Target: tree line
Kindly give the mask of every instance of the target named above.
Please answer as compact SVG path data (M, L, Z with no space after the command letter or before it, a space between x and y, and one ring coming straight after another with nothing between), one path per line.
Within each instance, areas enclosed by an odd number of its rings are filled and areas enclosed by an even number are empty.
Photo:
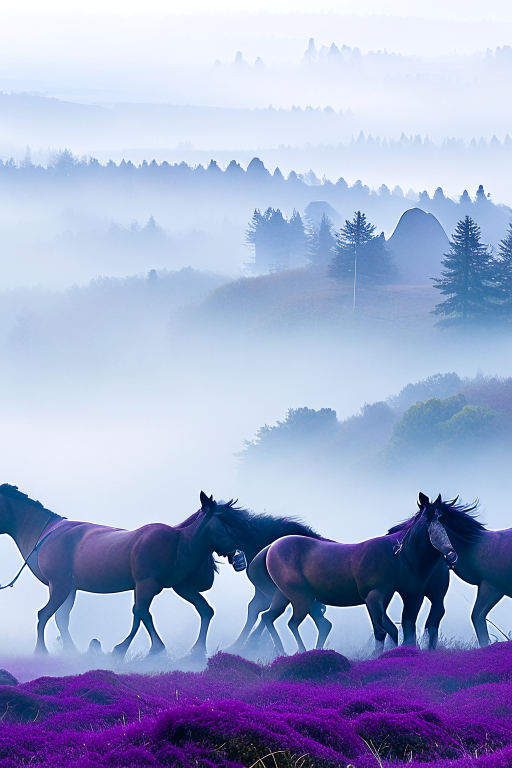
M324 269L329 276L353 284L353 302L355 307L357 285L383 285L393 283L397 277L397 270L383 233L375 235L376 227L367 221L365 214L358 210L336 233L328 216L324 213L318 226L307 219L303 220L297 211L287 220L279 209L269 208L263 213L256 209L246 234L246 243L254 249L254 271L275 271L308 263ZM467 215L457 223L450 246L441 263L444 268L440 278L434 279L434 286L446 298L436 306L434 313L442 317L438 324L442 327L488 322L509 323L512 319L512 222L506 235L495 249L482 242L480 229L471 216Z
M458 460L464 466L470 459L480 461L487 454L509 458L512 450L512 378L486 377L480 373L473 378L462 379L454 372L446 374L437 374L417 383L408 385L397 395L387 400L364 405L358 413L340 422L331 408L316 410L305 407L288 410L285 419L259 429L253 439L244 441L243 450L238 454L244 471L264 470L267 476L270 471L296 470L306 471L310 466L316 474L320 468L337 472L358 469L390 471L409 469L413 463L441 465Z

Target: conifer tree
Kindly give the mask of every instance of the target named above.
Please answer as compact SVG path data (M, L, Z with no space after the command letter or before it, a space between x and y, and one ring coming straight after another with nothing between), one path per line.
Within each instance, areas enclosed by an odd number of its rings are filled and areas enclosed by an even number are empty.
M352 221L345 220L345 226L337 233L333 251L334 255L330 265L329 272L330 276L343 280L352 280L354 288L354 309L356 302L356 289L358 283L380 285L388 283L396 276L396 268L387 248L384 236L374 236L375 226L367 222L364 214L357 210Z
M323 212L319 227L313 226L308 253L308 257L311 262L316 265L326 265L332 260L333 256L332 250L335 244L335 239L332 233L332 223L327 215Z
M457 225L450 244L450 249L441 264L445 267L441 278L434 279L434 287L449 298L436 306L434 314L451 317L452 322L464 324L473 319L482 319L495 313L497 307L499 275L499 269L487 246L481 242L480 229L471 217L465 216Z
M246 243L254 247L254 265L260 272L269 269L273 271L288 266L289 258L289 225L280 210L269 207L262 215L258 208L254 212L249 228L246 232Z
M502 316L508 319L512 319L512 221L506 236L498 245L498 257L499 283L499 298L501 305L501 312Z
M303 263L303 260L307 253L309 243L302 219L299 213L294 209L291 217L288 223L288 246L290 257L290 262L297 264Z
M249 224L248 229L245 233L245 239L247 244L256 247L260 230L261 223L263 218L261 213L259 209L255 209L250 223Z

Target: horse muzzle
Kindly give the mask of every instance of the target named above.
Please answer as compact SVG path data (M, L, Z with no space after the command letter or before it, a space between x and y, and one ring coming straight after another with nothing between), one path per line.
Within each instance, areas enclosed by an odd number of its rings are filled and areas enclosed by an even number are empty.
M458 560L458 556L443 525L438 520L434 520L429 525L428 530L430 541L433 547L442 554L449 568L453 569Z
M233 567L236 572L240 572L246 570L247 566L247 563L245 555L243 551L237 549L227 555L228 561Z
M458 560L458 556L455 550L452 549L444 555L444 557L449 569L453 569L456 564Z

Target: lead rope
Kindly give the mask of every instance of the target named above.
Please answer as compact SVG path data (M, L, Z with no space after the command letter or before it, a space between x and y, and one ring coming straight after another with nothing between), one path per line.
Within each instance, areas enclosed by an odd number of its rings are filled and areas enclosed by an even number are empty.
M41 545L46 539L53 531L50 531L42 540L41 537L47 527L55 516L60 517L53 512L51 516L44 525L37 538L36 543L33 548L25 559L20 569L16 575L11 582L5 585L0 585L0 590L3 590L7 588L13 587L16 582L27 565L29 560L32 555ZM68 519L63 517L62 519Z

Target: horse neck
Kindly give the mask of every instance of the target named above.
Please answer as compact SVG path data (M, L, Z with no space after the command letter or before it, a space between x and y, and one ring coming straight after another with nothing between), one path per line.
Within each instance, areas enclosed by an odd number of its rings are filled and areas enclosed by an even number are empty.
M201 510L198 510L182 522L174 526L175 529L181 530L187 528L199 518L201 517Z
M204 560L204 558L212 553L213 549L212 537L208 528L208 521L203 526L204 520L204 515L200 510L177 527L181 538L181 550L189 565L194 567L195 563Z
M12 537L21 553L26 558L37 542L42 532L50 520L53 516L51 512L35 505L10 499L8 503L11 509L11 524L7 526L5 532Z
M237 548L244 552L248 564L254 559L259 552L275 540L275 537L272 538L261 536L257 530L251 530L248 534L241 531L237 532L236 541Z
M430 572L442 557L441 553L433 547L430 541L427 524L420 524L413 527L407 535L406 545L407 557L407 561L410 569L414 572L421 573Z

